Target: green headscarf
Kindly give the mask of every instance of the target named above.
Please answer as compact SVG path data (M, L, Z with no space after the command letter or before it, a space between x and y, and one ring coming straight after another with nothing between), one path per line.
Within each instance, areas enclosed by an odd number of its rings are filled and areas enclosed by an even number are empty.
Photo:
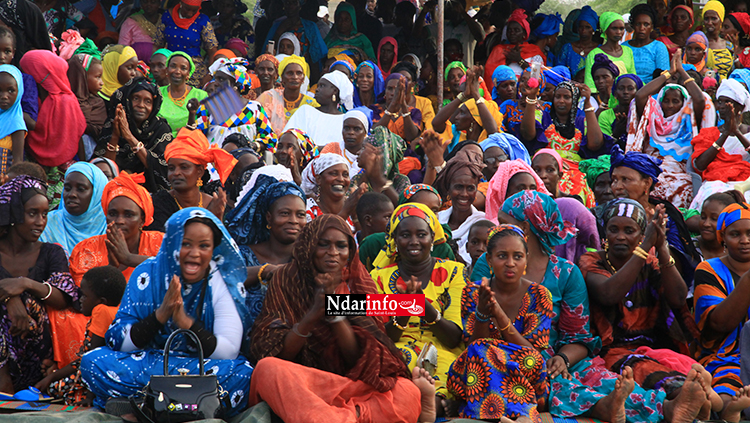
M595 187L596 180L602 173L609 172L610 168L610 155L603 155L597 158L584 160L579 163L579 170L585 174L586 176L588 186L592 189Z
M168 58L172 55L172 52L169 50L165 48L162 48L157 50L152 54L151 59L156 55L160 54Z
M600 15L599 22L600 27L602 32L605 32L612 23L618 20L624 20L621 15L614 12L605 12Z
M353 31L349 34L342 34L340 35L347 36L353 35L358 33L357 21L356 16L356 12L354 8L351 4L345 2L341 2L337 7L334 16L334 18L339 15L340 12L345 12L349 14L352 22Z
M448 80L448 76L450 71L455 68L461 69L464 73L468 72L466 67L462 62L458 61L454 61L447 65L447 66L444 73L445 82L446 81Z
M187 53L180 51L175 51L170 54L167 58L167 66L169 66L169 64L172 58L176 56L180 56L186 58L188 61L190 65L190 71L188 76L188 80L190 78L196 69L196 67L191 57Z
M86 38L82 44L75 50L74 55L81 54L86 54L94 57L100 60L103 58L100 51L95 44L91 39Z

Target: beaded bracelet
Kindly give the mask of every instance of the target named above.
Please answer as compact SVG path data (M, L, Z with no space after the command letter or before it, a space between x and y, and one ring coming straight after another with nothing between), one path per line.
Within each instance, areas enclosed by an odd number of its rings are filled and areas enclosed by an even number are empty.
M475 318L477 322L479 322L484 323L489 321L490 320L490 316L484 314L477 310L475 312Z

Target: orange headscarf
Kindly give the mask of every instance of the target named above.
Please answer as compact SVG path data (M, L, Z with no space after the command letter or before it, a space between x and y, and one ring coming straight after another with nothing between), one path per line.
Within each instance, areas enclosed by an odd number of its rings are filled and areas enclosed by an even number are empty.
M214 147L210 147L206 137L200 130L190 130L186 128L182 128L174 139L167 146L165 150L165 159L168 161L172 158L182 159L205 167L208 163L212 163L214 167L218 172L222 183L224 183L238 161L234 158L229 153L222 149Z
M126 172L122 172L105 186L102 195L102 205L105 215L108 213L108 204L115 198L121 196L127 197L136 203L144 213L144 226L150 226L153 220L154 209L152 199L147 189L138 184L145 183L145 177L142 173L132 174Z

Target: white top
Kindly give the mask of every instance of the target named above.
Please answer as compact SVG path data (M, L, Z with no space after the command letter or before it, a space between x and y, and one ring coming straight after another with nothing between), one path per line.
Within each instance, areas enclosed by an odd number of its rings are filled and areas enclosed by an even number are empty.
M466 249L466 245L468 241L469 233L472 225L477 221L485 219L485 213L478 211L472 204L471 209L472 213L456 230L452 230L452 238L456 241L459 248L459 254L467 264L472 264L472 259ZM448 223L454 207L451 207L438 213L438 217L439 223L444 224Z
M282 132L292 129L298 129L304 131L313 141L317 146L321 147L329 143L334 142L343 143L343 135L342 135L344 118L344 114L335 115L324 113L312 106L308 105L302 105L291 117L284 128Z

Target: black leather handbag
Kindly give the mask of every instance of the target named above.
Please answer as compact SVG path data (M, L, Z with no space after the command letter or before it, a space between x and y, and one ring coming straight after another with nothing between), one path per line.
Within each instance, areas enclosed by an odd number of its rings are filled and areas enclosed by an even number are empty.
M164 375L151 376L150 380L142 392L130 397L131 406L139 422L144 423L164 422L171 423L176 423L215 418L219 419L223 418L225 409L224 400L226 393L219 384L216 375L205 375L203 353L200 341L195 333L186 329L179 329L171 334L166 343L164 350ZM199 375L189 375L188 369L178 369L179 375L169 375L168 366L169 353L172 341L179 333L190 337L197 345L200 360L199 365ZM140 398L141 406L137 405Z

